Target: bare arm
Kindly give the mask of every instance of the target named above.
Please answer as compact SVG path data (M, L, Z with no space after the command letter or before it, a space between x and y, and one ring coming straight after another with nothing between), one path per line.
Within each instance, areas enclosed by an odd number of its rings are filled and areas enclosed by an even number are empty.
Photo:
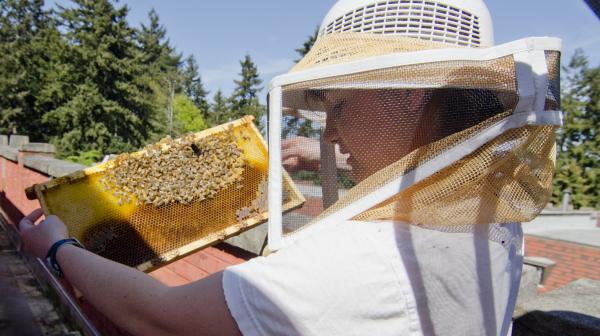
M226 305L221 282L222 271L202 280L179 287L168 287L144 273L101 257L83 249L67 244L58 249L57 259L67 279L99 310L115 323L133 334L146 335L158 335L162 334L179 335L199 334L204 335L241 335ZM51 216L38 225L32 225L42 212L34 212L20 223L21 233L26 249L35 256L43 257L52 243L67 236L65 226L57 217Z

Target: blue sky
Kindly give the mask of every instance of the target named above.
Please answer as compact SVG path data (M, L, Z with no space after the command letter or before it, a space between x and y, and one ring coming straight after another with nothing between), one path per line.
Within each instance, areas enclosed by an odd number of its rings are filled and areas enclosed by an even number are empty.
M147 14L152 8L156 10L173 46L185 56L193 54L199 63L200 74L210 97L220 88L226 96L232 91L240 69L239 62L247 52L256 63L265 88L261 94L266 96L266 88L271 78L288 70L299 56L296 51L313 31L336 0L257 0L205 1L179 0L175 1L157 0L121 0L117 5L125 4L130 8L129 21L134 27L147 20ZM600 21L587 6L583 0L487 0L494 22L496 45L527 36L555 36L563 39L563 64L569 60L576 48L582 48L594 66L600 65ZM59 0L58 3L69 5L67 0Z

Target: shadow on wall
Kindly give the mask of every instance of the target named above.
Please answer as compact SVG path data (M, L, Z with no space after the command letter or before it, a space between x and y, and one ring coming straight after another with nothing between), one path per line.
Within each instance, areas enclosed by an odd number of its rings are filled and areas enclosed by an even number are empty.
M566 335L575 336L596 336L600 335L600 319L596 317L570 311L544 311L536 310L527 313L515 319L513 323L513 331L512 336L562 336Z
M0 191L0 208L4 214L8 217L7 219L13 223L18 223L25 215L6 197L6 193L4 191Z

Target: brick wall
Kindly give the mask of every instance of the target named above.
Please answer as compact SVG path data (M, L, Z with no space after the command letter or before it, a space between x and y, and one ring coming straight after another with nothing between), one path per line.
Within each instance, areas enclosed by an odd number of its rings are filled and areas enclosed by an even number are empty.
M28 187L36 183L41 183L46 181L50 178L48 176L33 170L24 167L22 163L15 162L4 157L0 157L0 166L4 174L0 175L0 206L7 216L10 221L14 223L21 219L23 214L26 214L39 207L39 201L32 201L27 199L24 190Z
M48 180L53 171L62 171L67 172L73 168L80 169L82 168L56 159L48 165L32 165L32 163L24 163L23 158L28 155L14 148L9 148L0 144L0 215L8 220L8 225L16 225L22 217L40 206L37 200L28 200L25 194L25 189L37 183L42 183ZM241 263L255 256L247 251L225 244L220 244L194 253L154 271L149 274L170 287L186 284L220 271L229 266ZM85 315L102 334L113 335L128 335L113 324L84 300L79 302ZM48 169L48 175L36 169Z
M531 236L525 236L525 246L526 256L537 257L544 257L552 260L557 263L546 280L545 286L542 291L549 291L562 286L581 278L586 278L600 281L600 248L559 241Z
M10 224L14 225L19 222L22 217L40 206L38 200L28 200L25 194L25 189L37 183L43 183L51 177L24 165L20 152L16 161L0 155L0 215L6 216ZM252 257L250 253L245 254L232 248L226 249L222 248L209 248L198 252L198 256L192 256L182 259L167 266L166 275L171 271L177 276L167 276L158 271L151 274L171 286L189 282L221 270L229 265L237 264ZM55 160L60 164L65 162Z

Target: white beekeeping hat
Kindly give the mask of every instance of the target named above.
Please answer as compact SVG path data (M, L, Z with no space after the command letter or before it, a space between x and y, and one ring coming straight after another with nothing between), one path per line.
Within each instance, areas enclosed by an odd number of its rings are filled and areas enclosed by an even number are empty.
M352 219L367 220L392 219L416 224L451 225L529 221L539 213L549 199L555 156L554 130L562 121L559 96L560 40L553 38L530 38L494 46L491 18L483 2L477 0L445 1L397 0L380 1L344 0L336 3L323 21L319 37L310 52L287 74L274 78L270 85L269 127L270 169L269 177L270 249L276 249L287 242L283 226L298 227L309 221L305 229L290 237L298 237L332 221ZM282 194L280 185L282 128L290 123L290 116L300 123L310 120L313 128L325 128L335 109L335 98L356 102L353 120L345 120L346 126L354 129L357 139L367 139L372 148L350 156L371 158L361 170L372 172L359 178L356 160L351 173L358 184L350 189L338 187L341 198L332 206L323 210L309 201L326 192L317 183L304 189L309 204L295 216L279 217ZM303 134L285 131L285 141ZM371 122L379 125L376 131L368 129Z

